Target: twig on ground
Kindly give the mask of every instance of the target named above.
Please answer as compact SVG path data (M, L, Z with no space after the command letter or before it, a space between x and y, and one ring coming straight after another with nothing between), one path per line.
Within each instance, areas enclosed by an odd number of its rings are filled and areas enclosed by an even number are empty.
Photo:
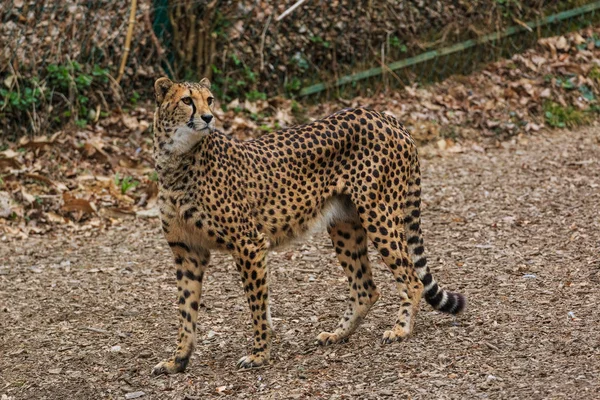
M264 71L264 47L266 35L266 33L270 24L272 16L272 13L268 18L267 20L261 36L260 49L259 51L260 55L260 72Z
M276 20L278 22L284 18L292 12L306 1L307 0L300 0L298 1L288 9L281 14Z
M500 349L497 347L488 342L484 342L485 345L489 348L496 351L500 352Z

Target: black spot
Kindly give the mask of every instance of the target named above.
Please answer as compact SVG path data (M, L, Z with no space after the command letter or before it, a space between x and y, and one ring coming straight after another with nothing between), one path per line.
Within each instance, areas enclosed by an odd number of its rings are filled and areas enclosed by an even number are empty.
M424 257L414 263L414 267L417 268L422 268L426 266L427 262L426 258Z
M420 240L418 236L413 236L408 239L408 244L418 244Z
M421 280L422 284L425 286L427 286L432 282L433 278L431 274L429 273L427 273Z
M196 277L192 271L186 271L185 274L186 278L187 278L193 281L196 280Z
M190 249L185 243L179 242L168 242L168 244L171 248L178 247L179 247L189 252L190 250Z

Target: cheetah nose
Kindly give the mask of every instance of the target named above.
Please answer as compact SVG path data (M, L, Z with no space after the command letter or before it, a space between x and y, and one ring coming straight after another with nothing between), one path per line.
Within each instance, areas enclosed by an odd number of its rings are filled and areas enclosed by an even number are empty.
M205 121L208 124L212 120L213 116L214 115L209 114L205 114L201 116L201 119Z

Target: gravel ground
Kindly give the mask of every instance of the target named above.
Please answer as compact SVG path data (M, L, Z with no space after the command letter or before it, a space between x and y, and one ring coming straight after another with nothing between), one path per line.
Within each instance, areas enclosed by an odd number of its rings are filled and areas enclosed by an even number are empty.
M0 395L2 399L91 399L104 398L177 399L238 398L289 399L293 398L532 399L600 399L600 291L595 289L600 282L600 128L588 128L573 132L565 131L524 138L488 148L465 146L463 153L427 151L423 158L424 234L427 254L437 279L448 289L461 291L469 298L467 313L456 318L434 312L424 301L413 336L407 342L381 345L381 334L393 324L399 300L389 272L379 261L373 263L375 277L383 296L348 343L324 348L314 344L317 333L334 327L344 309L347 292L344 275L326 235L320 231L270 255L272 313L276 331L271 364L263 369L236 371L235 362L248 350L251 336L249 315L235 267L228 256L215 254L207 280L198 325L198 347L186 373L173 376L151 377L151 368L174 349L176 329L176 297L175 276L168 247L162 237L157 220L123 220L119 225L98 233L94 227L11 242L0 242Z

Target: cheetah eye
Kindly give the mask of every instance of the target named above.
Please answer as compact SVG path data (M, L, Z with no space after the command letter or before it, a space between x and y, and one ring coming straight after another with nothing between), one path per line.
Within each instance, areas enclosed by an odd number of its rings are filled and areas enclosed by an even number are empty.
M191 97L185 97L181 99L182 102L187 105L191 105L192 104L192 100Z
M209 106L211 106L214 102L214 98L212 97L208 97L207 100Z

